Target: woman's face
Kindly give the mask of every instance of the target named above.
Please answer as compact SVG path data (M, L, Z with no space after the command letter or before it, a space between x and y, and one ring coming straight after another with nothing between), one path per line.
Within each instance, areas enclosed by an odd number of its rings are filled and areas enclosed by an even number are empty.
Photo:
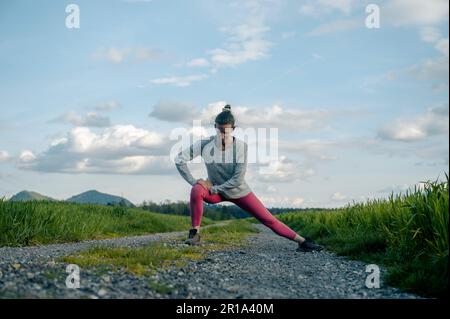
M233 128L231 124L215 124L216 132L219 137L223 140L226 139L231 136L231 134L233 130Z

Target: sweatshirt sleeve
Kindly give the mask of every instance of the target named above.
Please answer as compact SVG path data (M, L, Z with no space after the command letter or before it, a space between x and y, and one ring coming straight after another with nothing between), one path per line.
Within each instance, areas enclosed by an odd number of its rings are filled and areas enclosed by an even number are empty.
M215 194L219 192L223 192L224 190L231 189L237 187L243 183L246 171L247 165L247 145L248 144L244 143L244 149L239 152L237 152L236 161L233 174L230 179L223 183L219 185L213 185L210 189L210 194Z
M188 148L181 151L175 158L175 164L181 176L192 186L196 184L197 180L192 175L187 165L187 161L188 162L200 155L201 151L201 145L202 141L198 140Z

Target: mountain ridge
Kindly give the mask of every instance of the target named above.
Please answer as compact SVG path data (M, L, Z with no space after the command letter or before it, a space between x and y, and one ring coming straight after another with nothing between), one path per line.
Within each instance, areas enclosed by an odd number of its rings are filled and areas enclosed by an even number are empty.
M12 201L27 201L40 200L59 201L63 201L77 203L82 203L104 205L117 205L131 207L135 207L137 206L127 199L123 197L100 192L96 190L92 189L76 195L74 195L64 200L58 200L42 194L32 191L24 190L12 196L9 200Z

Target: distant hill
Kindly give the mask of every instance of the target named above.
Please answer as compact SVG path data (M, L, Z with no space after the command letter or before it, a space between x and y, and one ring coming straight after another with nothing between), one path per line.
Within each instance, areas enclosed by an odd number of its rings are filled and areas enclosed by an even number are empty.
M79 203L86 203L102 205L120 205L130 207L136 207L133 203L126 199L121 197L108 194L99 192L95 190L90 190L74 196L73 196L65 201Z
M30 191L25 191L27 190L23 191L22 191L12 196L9 200L12 201L24 201L41 200L45 200L56 201L56 200L50 197L45 196L36 192Z

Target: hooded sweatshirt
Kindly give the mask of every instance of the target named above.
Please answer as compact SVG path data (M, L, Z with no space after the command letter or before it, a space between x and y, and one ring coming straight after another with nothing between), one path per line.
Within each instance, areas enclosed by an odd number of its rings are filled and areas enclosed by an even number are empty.
M207 169L208 178L213 185L210 190L211 195L219 193L225 198L230 198L234 199L242 197L250 193L251 190L244 178L247 165L247 154L248 148L247 143L233 136L233 143L226 146L223 152L220 139L216 134L207 138L196 141L190 147L183 150L175 157L175 164L180 174L187 182L193 186L197 183L197 179L194 178L187 167L187 162L195 158L200 155L204 161Z

